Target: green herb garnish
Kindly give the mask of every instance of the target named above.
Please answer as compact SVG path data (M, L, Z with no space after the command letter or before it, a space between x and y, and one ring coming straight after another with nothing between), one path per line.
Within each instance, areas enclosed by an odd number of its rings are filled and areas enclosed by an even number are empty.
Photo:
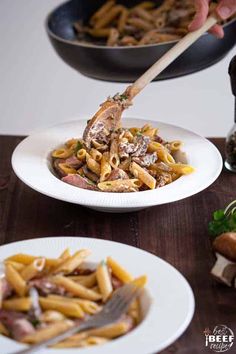
M87 182L89 185L93 185L94 187L95 184L96 183L91 180L87 178Z
M81 149L83 148L83 143L82 145L81 141L78 141L76 146L75 149L75 153L76 153Z
M121 94L120 93L119 98L121 101L129 99L127 98L129 97L125 94Z
M236 232L236 200L235 200L227 206L224 210L222 209L216 210L213 214L213 219L209 224L208 228L209 232L212 236L217 236L223 233L228 232Z
M37 327L41 322L37 319L35 319L31 321L32 325L35 327Z

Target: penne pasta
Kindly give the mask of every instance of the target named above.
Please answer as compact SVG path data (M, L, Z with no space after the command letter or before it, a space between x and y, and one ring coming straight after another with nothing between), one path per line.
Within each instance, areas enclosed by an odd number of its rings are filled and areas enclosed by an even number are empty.
M134 179L130 179L124 180L120 179L112 181L107 181L99 183L98 184L98 188L103 191L106 192L131 192L138 189L141 185L142 183L136 178Z
M104 327L93 329L86 331L87 335L92 336L97 336L106 338L111 339L116 338L126 333L129 329L129 325L128 323L124 321L120 321L120 322L115 323ZM77 335L71 336L71 340L78 338L79 334Z
M82 309L85 313L92 314L94 314L100 311L103 308L94 301L77 298L68 298L64 296L56 295L49 295L48 298L57 300L73 302L79 304Z
M98 285L99 288L102 295L102 298L103 302L107 302L106 301L109 297L111 294L113 290L112 286L111 279L108 268L105 262L101 262L98 266L97 269L96 274Z
M92 22L96 21L100 18L108 11L114 6L115 2L115 0L110 0L108 1L93 14L93 16L92 16L90 21Z
M57 158L66 158L70 157L73 153L73 150L69 149L65 149L61 148L61 149L54 150L52 154L52 157Z
M83 250L77 251L74 255L67 259L56 267L56 268L52 270L53 274L60 273L69 274L73 272L85 259L86 258L90 255L90 251L85 249Z
M30 310L31 304L31 299L28 297L23 297L19 298L16 298L4 300L2 303L2 308L6 310L19 311L26 312Z
M67 340L53 346L55 348L74 348L76 347L81 348L93 345L100 345L108 342L109 340L106 338L99 337L95 336L90 336L86 338L86 333L85 335L81 334L80 336L81 337L76 340Z
M92 290L87 288L80 284L64 276L58 276L60 275L56 276L51 280L55 283L55 284L61 286L67 290L69 292L75 296L79 296L79 297L94 301L101 299L101 295L97 293Z
M47 323L51 323L61 321L66 319L66 317L60 312L53 310L47 310L43 312L40 317L40 321Z
M118 279L124 283L127 283L133 280L133 277L118 263L112 258L111 257L107 257L107 261L106 259L107 264L110 268L112 272Z
M123 6L119 5L115 5L107 12L95 22L94 28L97 29L105 28L106 27L122 12L123 8Z
M20 273L21 277L26 281L27 281L33 278L43 270L45 265L45 258L40 258L36 259L30 264L23 269Z
M83 149L79 149L77 153L77 158L81 161L85 161L86 159L86 154L87 154L86 150L82 148Z
M130 172L137 178L141 181L151 189L154 189L156 186L156 182L155 178L150 175L145 169L140 166L135 162L132 162L130 165Z
M111 166L109 162L108 161L107 157L103 155L101 161L101 169L100 182L102 182L108 179L111 172Z
M87 153L86 155L86 159L87 167L94 173L98 176L100 176L101 171L101 167L99 163L96 161Z
M170 150L172 151L176 151L180 150L183 145L184 144L180 141L177 140L175 141L170 142Z
M68 329L73 325L72 321L65 320L63 321L59 321L50 325L45 328L42 328L37 330L33 333L25 336L24 338L23 336L22 342L29 344L36 344L54 337L64 332Z
M59 163L58 165L61 171L62 171L66 174L75 174L77 173L76 169L71 167L69 164L65 163Z
M76 318L82 318L84 317L84 313L79 304L73 302L63 301L58 300L49 298L40 297L39 302L43 310L52 310L57 311L61 313L66 316Z
M68 276L68 278L73 280L73 281L77 282L82 285L86 287L90 288L96 285L97 283L97 281L96 272L93 273L89 275L80 275Z
M66 260L71 257L70 251L68 247L67 249L65 249L59 257L61 260Z
M195 170L192 166L184 164L178 163L170 163L169 165L174 172L180 175L185 175L193 173Z
M77 145L79 141L79 139L77 139L71 138L73 139L69 139L65 144L68 149L74 149Z
M135 299L132 303L128 311L128 315L132 317L133 320L136 325L141 322L141 315L139 299Z
M27 265L31 263L36 259L39 258L31 255L23 254L19 253L9 257L4 262L13 261ZM60 263L60 259L45 258L45 263L47 268L48 267L56 266Z
M113 168L117 168L119 165L120 161L118 153L118 142L116 138L115 138L111 141L110 152L110 158L109 160L110 164Z
M101 155L103 154L96 149L94 148L93 147L90 151L91 156L94 160L98 162L101 161L103 155Z
M24 265L24 264L18 262L12 261L6 261L5 264L10 264L15 270L19 272L23 270L25 266Z
M6 279L15 291L19 296L24 296L27 290L27 286L26 282L18 272L10 264L6 264L5 267L5 273Z

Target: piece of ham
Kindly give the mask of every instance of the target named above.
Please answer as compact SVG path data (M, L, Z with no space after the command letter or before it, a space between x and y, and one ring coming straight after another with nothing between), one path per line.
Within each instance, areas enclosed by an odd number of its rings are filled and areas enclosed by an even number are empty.
M85 164L82 168L82 170L85 176L90 180L96 183L98 181L99 177L94 173L88 169L86 165Z
M61 177L67 176L66 175L66 173L61 169L59 165L62 163L64 163L68 165L70 167L75 169L79 169L83 164L82 161L78 160L76 156L72 156L66 159L61 159L59 158L54 160L53 165L55 172Z
M53 167L56 173L59 177L63 177L67 175L66 174L59 166L59 164L64 163L65 163L66 159L58 159L60 158L56 159L53 162Z
M8 311L0 309L0 320L3 324L9 331L14 339L19 340L20 340L25 336L31 334L35 332L35 329L26 316L20 313L13 311Z
M133 143L129 143L128 141L126 142L120 142L118 146L118 151L119 155L121 158L125 158L129 157L129 155L134 153L136 150L136 145Z
M112 274L111 280L113 289L115 290L121 287L122 285L123 287L123 284L118 278L113 275Z
M138 136L136 136L135 141L136 148L134 153L131 155L134 157L144 156L146 154L148 147L148 146L150 142L150 137L142 135Z
M6 279L7 278L3 278L1 279L0 280L0 296L2 300L6 299L7 298L11 295L13 290L11 286Z
M86 178L81 176L78 174L70 174L62 178L62 181L72 185L83 189L91 190L95 191L99 189L90 181Z
M136 136L132 144L127 141L123 141L119 143L118 148L119 155L121 158L125 158L130 156L131 155L133 157L138 157L143 156L146 154L148 146L150 142L150 137L142 135L138 135L140 136Z
M73 156L68 157L65 161L65 163L71 167L71 168L78 169L83 165L83 162L79 160L76 156L73 155Z
M45 277L45 278L31 280L29 283L29 286L37 289L41 295L45 296L49 294L65 295L66 294L66 290L61 286L59 286L55 284L49 279Z
M127 173L124 170L117 168L113 170L112 171L107 179L107 180L112 181L120 179L125 180L125 179L129 179L129 177Z
M158 158L156 152L151 153L153 154L146 154L145 156L135 157L132 158L132 161L134 161L138 164L143 167L148 167L156 162Z
M126 314L125 314L123 315L122 315L119 321L120 322L124 322L127 326L127 332L129 332L135 327L135 323L134 319L130 316Z
M159 135L155 135L153 140L156 142L161 143L159 144L164 144L165 142Z

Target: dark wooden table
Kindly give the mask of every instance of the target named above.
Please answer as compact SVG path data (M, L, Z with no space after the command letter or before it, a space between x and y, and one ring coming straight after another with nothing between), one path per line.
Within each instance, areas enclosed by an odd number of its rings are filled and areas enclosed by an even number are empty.
M206 190L190 198L167 205L150 208L139 212L123 214L109 214L96 212L80 206L58 201L37 193L22 183L13 173L10 162L12 153L16 145L21 141L22 137L1 136L0 141L0 243L3 244L26 239L59 235L92 237L117 241L141 248L158 256L169 262L179 270L189 281L194 291L196 302L196 310L193 320L184 335L163 353L193 354L210 352L204 345L204 336L203 332L206 327L214 328L216 324L225 324L236 333L235 298L236 291L217 283L211 277L209 273L214 261L214 257L211 251L211 239L208 234L207 228L212 212L216 209L226 206L231 200L235 199L236 175L224 170L216 182ZM211 139L223 153L224 147L224 139ZM230 351L235 352L236 343Z

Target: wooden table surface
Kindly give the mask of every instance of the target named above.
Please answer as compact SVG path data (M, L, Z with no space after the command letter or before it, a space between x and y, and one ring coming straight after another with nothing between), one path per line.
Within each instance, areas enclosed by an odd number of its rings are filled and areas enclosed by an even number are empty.
M236 175L224 170L216 182L206 190L194 196L181 201L166 205L151 208L138 212L123 214L109 214L97 212L80 206L58 201L40 194L23 184L14 174L10 162L12 153L16 145L21 141L22 137L1 136L0 141L0 244L8 243L31 238L63 235L68 236L81 236L112 240L141 248L162 258L173 265L187 278L194 292L196 303L196 309L194 317L189 327L179 340L162 353L194 354L211 352L204 346L204 336L203 332L206 327L214 328L216 324L225 324L236 333L235 298L235 290L217 283L209 274L211 268L214 262L214 257L211 251L211 239L208 234L207 226L213 211L226 205L235 198ZM223 154L224 148L224 139L211 139Z

